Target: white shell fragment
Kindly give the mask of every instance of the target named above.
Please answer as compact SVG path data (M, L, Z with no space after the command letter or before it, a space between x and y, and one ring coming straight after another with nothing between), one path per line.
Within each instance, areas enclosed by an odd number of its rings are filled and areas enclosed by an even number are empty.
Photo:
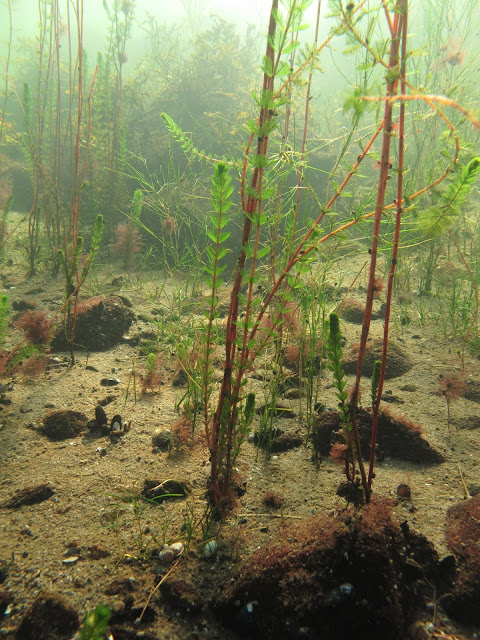
M206 559L210 559L214 557L217 553L218 549L218 545L216 541L212 540L208 542L204 545L203 552L203 557Z

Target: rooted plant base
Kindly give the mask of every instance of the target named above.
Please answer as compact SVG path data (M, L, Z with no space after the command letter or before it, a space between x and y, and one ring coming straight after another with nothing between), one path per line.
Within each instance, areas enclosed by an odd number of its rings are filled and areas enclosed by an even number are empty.
M401 527L392 520L389 504L383 502L369 506L361 512L348 511L340 518L323 517L283 530L279 538L244 560L231 585L215 602L215 608L228 624L240 630L244 637L263 639L286 638L335 638L349 640L354 632L357 637L368 637L374 640L393 640L401 637L422 607L424 595L431 595L433 575L437 565L437 555L426 539L410 531L407 525Z

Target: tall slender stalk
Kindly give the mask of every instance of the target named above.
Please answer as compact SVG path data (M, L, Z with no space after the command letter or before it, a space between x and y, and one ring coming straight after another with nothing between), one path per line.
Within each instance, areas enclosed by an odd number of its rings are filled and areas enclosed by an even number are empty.
M375 455L377 439L379 410L384 384L386 370L391 310L394 280L398 254L402 213L403 191L404 154L405 146L405 104L403 101L400 106L398 141L398 165L396 203L397 203L392 255L390 266L387 289L381 364L375 400L372 405L373 414L368 477L368 485L367 500L369 500L374 476ZM407 29L408 16L407 7L408 0L405 0L404 12L401 16L398 28L401 34L401 58L400 63L401 85L401 93L405 93L406 85Z
M367 503L369 500L371 491L365 471L362 456L358 428L357 411L364 356L366 350L372 314L375 285L377 256L381 222L384 206L386 188L390 166L390 151L392 136L392 117L393 107L387 99L384 107L382 148L380 164L380 170L370 253L371 255L365 309L358 353L356 377L350 400L350 409L356 446L356 453ZM395 7L396 12L392 24L392 33L387 74L386 96L392 96L397 92L398 80L400 76L400 63L399 54L400 40L407 9L407 0L397 0Z

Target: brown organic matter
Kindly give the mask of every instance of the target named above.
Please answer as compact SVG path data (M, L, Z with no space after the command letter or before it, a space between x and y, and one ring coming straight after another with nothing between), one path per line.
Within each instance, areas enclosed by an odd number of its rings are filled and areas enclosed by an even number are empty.
M446 535L448 546L457 558L458 569L451 591L443 596L441 603L448 614L464 623L480 625L480 524L480 493L469 500L457 504L447 511Z
M39 595L30 607L26 612L17 630L15 637L16 640L66 640L72 636L79 627L79 619L76 610L58 596L52 593L45 592Z
M424 464L435 464L444 461L444 455L436 449L421 435L420 426L401 416L395 416L385 409L380 411L378 422L377 458L381 458L386 456ZM337 411L325 411L317 417L312 435L315 450L325 456L329 456L332 446L337 442L343 442L341 433L342 423ZM362 455L366 457L369 456L372 419L371 411L363 408L359 408L357 415Z
M83 413L71 410L58 410L47 414L44 418L42 432L51 440L63 440L78 436L81 432L86 431L88 419Z
M412 368L413 364L409 357L399 343L393 340L389 340L385 379L390 379L398 377L406 373ZM362 368L362 375L371 377L375 361L382 359L382 349L383 345L382 340L374 340L367 345ZM348 355L346 355L343 363L345 374L355 374L357 365L358 348L352 348L352 352Z
M81 302L77 308L75 344L78 349L82 348L92 351L104 351L118 344L132 323L133 317L132 313L118 296L113 296L106 298L99 296ZM64 351L68 349L63 327L55 334L52 344L52 351Z
M227 624L235 627L245 637L265 640L302 637L346 639L367 637L373 640L395 640L403 636L422 605L424 596L431 594L433 573L437 565L437 556L431 544L423 537L409 530L406 524L401 527L393 521L389 504L384 500L359 512L349 511L342 518L320 517L298 526L286 529L280 537L245 560L229 586L214 602L214 608Z
M48 484L42 484L25 488L16 492L13 496L2 505L5 508L17 508L24 505L31 505L40 503L50 498L54 493L54 488Z

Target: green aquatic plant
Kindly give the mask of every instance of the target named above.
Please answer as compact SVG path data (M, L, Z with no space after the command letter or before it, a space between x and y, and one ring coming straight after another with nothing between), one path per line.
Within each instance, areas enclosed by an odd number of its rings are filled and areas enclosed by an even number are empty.
M212 434L210 430L211 417L210 402L213 387L211 362L217 343L217 331L215 323L219 316L217 309L218 305L218 292L223 281L222 277L227 265L221 262L228 255L228 249L224 246L231 233L225 229L231 219L230 211L233 204L231 197L233 192L232 179L229 175L228 166L221 162L216 165L212 176L210 189L212 210L209 216L208 225L206 233L211 242L207 249L207 262L204 268L209 289L209 307L205 314L207 322L205 330L202 334L204 338L200 344L201 354L200 358L203 411L207 442L210 448Z
M104 227L103 216L98 214L93 228L90 249L88 254L81 267L80 262L83 249L83 236L76 235L75 241L68 245L65 251L60 250L60 258L64 273L65 279L64 327L67 344L70 351L71 363L74 364L74 345L76 325L78 297L80 290L86 280L100 249L101 241Z
M96 606L94 610L90 612L86 612L85 617L80 630L80 640L105 640L109 621L111 617L111 610L105 605L100 604Z
M332 373L338 401L338 413L342 426L342 430L346 446L345 453L345 475L352 491L352 496L356 504L364 503L365 497L356 476L356 464L364 477L365 473L363 461L361 455L360 441L357 426L353 423L346 388L346 381L342 362L343 354L341 343L342 339L339 318L335 312L329 315L329 336L327 350L328 362L327 367Z
M399 0L391 7L384 5L373 13L362 5L346 8L341 1L332 3L339 24L323 44L305 49L292 64L290 53L297 47L295 34L302 25L301 15L307 4L290 0L279 10L278 2L272 2L266 54L263 60L263 88L253 95L260 115L248 122L250 137L243 160L240 198L244 215L241 240L233 281L226 327L224 374L211 427L210 449L211 459L210 496L221 510L229 503L232 476L231 449L237 429L247 372L269 342L281 341L286 308L300 287L305 273L310 271L322 244L354 227L366 229L364 222L373 219L369 245L370 261L367 277L367 290L355 379L348 406L351 424L351 457L357 462L365 501L369 501L374 470L379 405L384 383L388 350L392 296L400 244L400 231L405 212L413 216L416 200L436 189L452 172L459 159L460 145L455 126L444 113L445 106L462 112L475 127L480 128L476 119L452 99L436 95L425 95L407 84L406 64L417 55L407 49L407 1ZM351 140L346 149L340 149L340 159L356 157L342 181L329 180L334 192L330 199L318 195L305 173L309 168L304 145L300 154L283 145L280 154L272 154L271 147L278 132L279 115L285 105L285 119L288 123L295 88L302 84L304 72L318 65L317 56L336 34L346 34L354 52L361 52L362 58L359 73L368 83L359 83L347 106L355 111L356 125L369 111L365 105L371 103L379 116L368 138L361 141L359 155ZM415 191L407 173L405 136L407 103L423 103L447 125L449 132L441 144L454 147L443 166L427 185ZM357 417L362 371L378 280L378 258L381 254L390 255L381 366L375 377L370 462L367 476L359 453ZM280 186L288 162L294 165L298 180L293 199L285 198L285 216L274 222L283 193ZM167 121L171 131L178 139L191 163L194 157L208 158L178 126ZM270 285L261 296L256 295L262 259L271 254ZM302 198L300 189L312 199L316 213L302 229L299 224ZM367 176L359 174L359 166L368 166L368 158L376 158L379 171L371 187L361 183ZM389 37L374 38L382 15L387 21ZM284 248L278 266L274 247L283 233ZM342 198L354 198L354 191L363 194L352 207L342 204ZM321 234L320 225L328 213L330 232ZM302 123L306 132L310 116L307 103ZM269 331L260 331L261 322L268 313ZM334 205L347 213L342 220L332 210ZM284 126L281 143L286 144L289 129ZM349 181L358 186L351 192L345 191ZM374 148L377 139L382 145L379 153ZM375 210L369 211L372 202Z
M454 177L446 189L436 191L436 196L437 204L433 206L425 208L418 212L418 230L425 238L437 238L443 235L449 230L461 214L463 208L467 202L476 181L480 172L480 157L474 157L462 168L457 168Z

